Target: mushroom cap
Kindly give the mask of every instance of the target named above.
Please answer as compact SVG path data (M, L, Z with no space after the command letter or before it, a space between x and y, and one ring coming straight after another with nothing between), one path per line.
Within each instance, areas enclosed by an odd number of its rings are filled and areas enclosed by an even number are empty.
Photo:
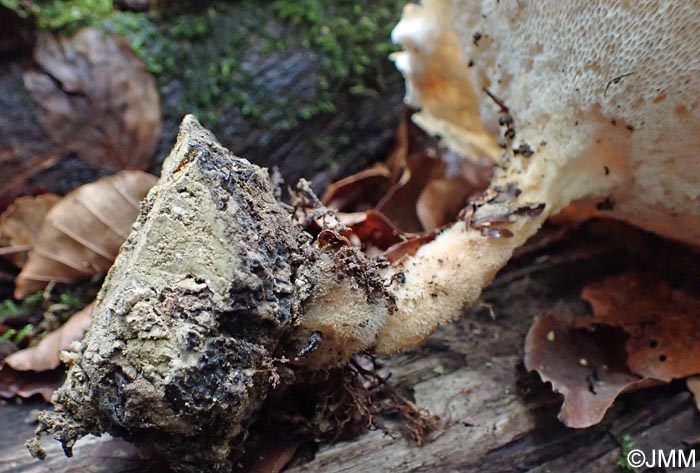
M543 198L557 211L574 201L605 215L626 220L653 231L688 242L700 244L700 81L700 2L615 1L502 1L425 0L422 5L408 5L393 37L406 48L395 56L397 66L407 77L407 101L423 109L417 123L444 137L447 144L468 155L476 152L498 156L499 118L504 110L485 92L485 88L505 105L513 119L515 139L507 145L515 149L526 143L534 153L531 159L511 163L524 192L532 192L532 200Z

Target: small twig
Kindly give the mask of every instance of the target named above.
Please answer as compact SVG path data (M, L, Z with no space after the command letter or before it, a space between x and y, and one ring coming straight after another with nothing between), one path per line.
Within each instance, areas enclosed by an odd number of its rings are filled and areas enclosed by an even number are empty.
M484 87L483 90L499 107L502 114L509 114L509 109L501 99L500 99L491 92L487 89L489 88Z

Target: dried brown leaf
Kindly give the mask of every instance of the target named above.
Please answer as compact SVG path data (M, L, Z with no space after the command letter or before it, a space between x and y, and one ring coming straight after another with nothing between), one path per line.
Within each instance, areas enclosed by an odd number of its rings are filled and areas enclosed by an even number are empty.
M11 354L5 359L5 363L12 368L19 371L45 371L54 369L60 365L59 353L68 348L73 342L81 340L89 327L94 303L92 303L81 310L72 315L61 327L44 337L38 344Z
M300 443L273 439L267 439L263 442L258 442L256 446L250 451L245 453L234 470L235 473L239 472L254 473L279 473L289 462L293 457Z
M458 214L464 207L468 197L474 193L474 188L470 187L465 180L460 177L444 177L431 180L423 189L416 203L416 212L422 226L426 230L434 230L450 222L455 220Z
M53 143L62 151L76 153L79 158L96 167L117 170L126 168L145 169L151 161L161 132L160 102L154 79L142 62L121 38L93 28L84 28L69 38L59 38L48 34L41 37L34 52L34 59L40 69L27 70L24 75L24 83L39 108L43 111L40 122Z
M33 197L19 197L0 215L0 240L3 244L0 253L9 259L20 268L26 263L27 253L32 247L37 237L44 218L48 212L61 198L57 195L48 193Z
M553 389L564 396L564 402L558 417L565 425L575 428L584 428L599 423L606 412L620 394L632 390L655 385L658 381L647 378L642 378L630 372L625 363L624 336L619 330L599 329L593 332L586 329L576 329L571 327L571 322L559 315L547 315L536 318L527 336L525 346L525 367L531 371L537 371L544 382L551 382Z
M382 255L393 265L398 264L406 258L415 255L419 248L425 244L433 240L436 236L436 232L430 232L409 239L393 245L386 250Z
M483 159L468 160L440 146L439 142L412 122L413 111L406 109L402 115L397 132L394 148L384 164L379 164L335 183L328 187L322 199L325 205L347 213L363 212L372 208L400 232L416 234L436 229L456 219L460 211L467 204L468 198L486 188L492 173L492 161ZM371 246L386 250L386 246Z
M600 282L588 285L581 296L591 304L594 316L577 321L576 327L589 327L602 324L621 328L629 335L626 343L627 361L630 370L638 375L668 381L700 373L700 298L684 291L672 288L665 282L651 274L629 273L612 277Z
M139 211L139 203L157 180L155 176L139 171L123 171L78 188L67 195L51 209L44 221L28 261L16 279L15 297L20 298L42 289L50 281L69 283L103 273L110 267L121 245L128 235Z
M363 210L374 207L385 193L390 184L391 174L387 166L380 163L329 185L321 198L321 202L327 207L345 212Z
M695 403L696 407L700 412L700 376L693 376L686 379L687 389L692 393Z
M385 215L393 224L404 232L413 233L418 233L422 231L423 227L416 211L416 203L426 185L433 179L442 176L444 172L445 163L438 159L422 154L415 154L408 157L406 161L407 166L398 182L392 186L377 205L376 210Z
M376 211L370 210L365 213L365 218L360 221L353 223L350 227L354 234L364 243L368 243L382 250L386 249L402 240L402 232L397 228L382 214Z
M65 370L60 368L47 372L16 371L7 366L0 368L0 397L5 398L12 398L16 396L23 398L29 398L39 393L47 402L50 402L53 392L62 384L65 377Z

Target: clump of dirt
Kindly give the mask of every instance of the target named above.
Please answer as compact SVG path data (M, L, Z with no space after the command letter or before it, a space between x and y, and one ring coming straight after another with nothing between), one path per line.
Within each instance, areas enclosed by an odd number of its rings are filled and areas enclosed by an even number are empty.
M27 443L34 456L43 456L37 436L46 432L61 441L67 456L78 439L87 434L111 433L134 443L145 456L163 456L175 471L230 471L232 463L242 451L250 425L268 394L313 377L313 370L291 360L299 351L288 352L285 342L303 321L306 303L326 294L322 288L334 249L321 247L293 221L291 208L279 202L267 171L229 153L191 116L185 118L175 147L164 165L163 175L142 204L141 213L113 266L96 301L91 328L81 347L65 359L70 367L66 383L54 396L55 412L40 414L36 437ZM357 251L349 260L342 250L338 261L351 261L353 265L332 265L333 271L346 272L346 278L362 303L383 309L389 302L378 289L377 265Z

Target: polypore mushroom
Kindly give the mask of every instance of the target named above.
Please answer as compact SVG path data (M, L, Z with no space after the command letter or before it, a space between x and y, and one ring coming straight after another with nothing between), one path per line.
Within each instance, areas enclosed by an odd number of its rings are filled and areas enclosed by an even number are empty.
M534 234L546 218L575 202L594 213L625 220L652 231L693 244L700 244L700 133L700 6L695 2L486 1L426 0L407 6L393 36L406 50L396 55L396 63L407 79L407 101L422 110L414 119L429 132L442 136L446 145L468 156L477 153L495 158L497 170L486 199L471 218L484 222L515 210L540 205L542 213L501 224L510 238L489 238L488 232L459 221L395 271L402 271L406 284L394 290L399 310L389 317L379 338L377 352L394 353L419 342L439 324L451 320L478 297L481 289L510 258L513 250ZM441 288L436 299L432 287Z

